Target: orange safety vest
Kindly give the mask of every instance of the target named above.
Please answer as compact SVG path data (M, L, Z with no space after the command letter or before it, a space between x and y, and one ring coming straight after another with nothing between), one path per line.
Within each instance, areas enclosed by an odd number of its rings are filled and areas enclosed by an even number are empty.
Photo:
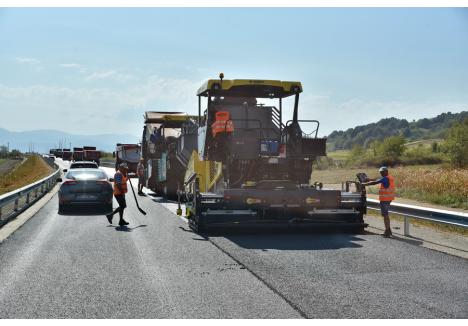
M220 112L216 112L215 118L215 122L211 125L212 132L214 137L219 133L232 133L234 130L234 126L232 120L230 120L230 113L227 111L218 111Z
M386 189L382 183L380 184L379 195L379 201L393 201L395 198L395 190L394 179L392 176L388 175L387 176L388 180L389 178L389 187L387 188Z
M118 170L115 174L114 179L113 194L116 195L124 195L126 192L127 194L127 182L128 178L119 171ZM122 175L121 191L117 186L117 184L115 181L115 176L118 174Z

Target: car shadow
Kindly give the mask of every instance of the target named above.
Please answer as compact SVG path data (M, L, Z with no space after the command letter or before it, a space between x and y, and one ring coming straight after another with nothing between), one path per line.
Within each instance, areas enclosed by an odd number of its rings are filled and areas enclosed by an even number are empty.
M89 207L74 207L68 208L64 211L59 211L58 213L59 215L70 216L82 216L99 215L103 215L111 213L113 211L108 211L108 210L101 207L95 207L91 206Z

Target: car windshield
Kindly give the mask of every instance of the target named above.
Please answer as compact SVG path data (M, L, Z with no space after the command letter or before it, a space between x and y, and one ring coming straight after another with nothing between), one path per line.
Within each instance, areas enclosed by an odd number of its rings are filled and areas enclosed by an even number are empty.
M97 165L93 163L73 163L70 168L70 169L85 168L97 168Z
M91 171L81 170L83 171L71 171L67 173L65 177L66 179L81 180L94 180L107 179L107 176L105 172L97 170Z

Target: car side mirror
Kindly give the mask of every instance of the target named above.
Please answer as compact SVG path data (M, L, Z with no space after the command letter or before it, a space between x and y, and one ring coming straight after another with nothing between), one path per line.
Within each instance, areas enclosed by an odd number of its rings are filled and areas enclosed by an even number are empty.
M62 182L62 178L57 178L56 181L57 183Z
M112 155L113 157L114 159L116 154L114 151Z
M109 178L109 182L114 182L114 178Z
M63 169L63 172L67 172L69 170L67 169Z

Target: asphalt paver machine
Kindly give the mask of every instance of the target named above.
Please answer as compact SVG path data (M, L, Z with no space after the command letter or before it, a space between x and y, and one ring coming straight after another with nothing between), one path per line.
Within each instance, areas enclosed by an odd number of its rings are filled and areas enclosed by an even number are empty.
M326 155L326 138L317 138L319 122L314 120L300 120L298 110L302 86L300 82L269 80L224 80L222 73L219 79L208 80L197 92L199 100L197 137L199 150L193 152L184 177L184 194L187 201L187 212L191 228L198 232L220 229L247 228L293 228L344 227L359 231L364 228L363 215L366 211L365 192L358 186L358 191L324 189L321 184L310 184L313 162L317 157ZM283 99L294 98L292 119L283 123ZM275 100L277 105L266 105L259 102ZM304 132L306 124L311 132ZM202 107L202 102L206 102L206 107Z
M182 112L146 111L144 117L144 124L142 140L142 155L146 169L146 186L157 194L165 197L169 199L177 199L178 190L182 188L184 174L192 151L196 148L196 137L190 137L189 132L184 132L185 136L182 143L179 139L182 134L183 130L194 130L196 133L196 124L192 116Z

